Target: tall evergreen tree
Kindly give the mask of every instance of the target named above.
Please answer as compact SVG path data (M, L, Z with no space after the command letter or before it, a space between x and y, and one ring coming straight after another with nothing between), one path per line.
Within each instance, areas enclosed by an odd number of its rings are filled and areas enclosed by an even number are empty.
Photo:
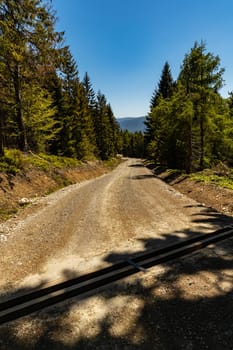
M56 107L51 107L53 106L53 102L52 98L46 90L36 86L27 88L31 90L24 89L22 97L26 102L23 104L22 108L27 139L29 149L30 149L36 152L49 152L51 144L56 138L59 131L59 126L57 122L55 117L56 111ZM28 95L24 99L24 94Z
M195 43L189 54L186 54L183 63L179 79L182 82L186 89L186 93L191 97L194 105L194 114L193 118L192 131L194 131L194 127L197 123L199 126L199 137L195 136L189 143L190 150L189 151L191 158L193 154L192 148L196 138L196 143L195 147L199 149L199 165L202 170L204 166L205 146L205 137L210 115L209 108L213 102L218 91L222 87L223 81L222 74L223 76L224 69L220 67L220 58L208 52L206 54L206 49L205 45L202 41L201 44ZM194 136L191 132L190 137Z
M87 72L86 72L83 79L82 83L84 90L88 106L89 115L92 121L91 123L94 128L95 123L96 113L96 95L94 90L89 76ZM88 136L91 138L91 143L93 144L95 151L96 156L98 154L96 141L96 137L95 132L91 132L93 133Z
M109 134L110 138L109 147L109 156L115 156L118 151L118 143L119 133L120 129L119 124L116 119L114 115L110 104L108 104L107 107L107 112L109 123Z
M183 169L187 172L198 169L202 169L207 165L213 163L218 160L227 160L226 156L232 160L232 144L229 130L232 130L232 120L229 112L229 108L223 98L219 95L218 91L223 82L222 75L224 70L220 66L220 61L219 57L207 52L204 43L196 43L190 52L185 56L179 77L176 86L176 88L171 97L160 97L156 106L151 109L146 122L147 127L146 131L147 149L151 157L163 164L170 167L177 167ZM229 98L229 106L232 101Z
M159 98L170 98L172 95L174 88L174 83L171 72L168 62L165 62L165 64L163 68L160 80L157 87L155 89L151 99L150 109L151 109L157 106L159 102Z
M111 108L101 92L97 100L87 72L81 84L79 80L77 65L68 46L63 47L63 33L56 32L54 11L50 0L0 0L0 156L4 155L4 147L14 147L24 151L30 148L35 151L42 151L85 159L98 155L105 159L115 154L118 142L117 138L119 129Z
M88 159L93 158L96 152L95 134L94 127L91 114L89 109L88 102L86 95L85 90L81 82L78 87L78 91L77 96L76 103L75 120L72 135L72 139L74 140L76 156L80 159Z
M150 109L150 113L146 116L145 125L146 125L145 138L145 146L148 151L151 154L155 152L151 150L153 147L155 134L154 134L156 126L155 118L152 116L153 112L153 109L158 106L160 101L163 99L167 99L171 98L172 95L174 90L174 82L171 73L170 67L167 61L165 64L162 71L160 80L157 87L155 89L151 99Z
M62 95L61 104L61 110L59 124L60 122L60 130L57 141L60 146L59 154L67 156L76 156L75 147L74 145L75 141L73 137L73 130L76 126L77 120L76 109L77 111L77 100L79 85L80 84L78 74L78 70L77 65L72 55L68 46L65 46L61 51L61 62L60 71L61 91Z
M94 89L93 89L90 78L87 72L86 72L83 79L82 83L85 90L86 97L88 101L88 105L91 110L93 110L95 108L96 100Z
M116 121L112 111L111 106L107 102L106 97L99 90L97 94L96 108L95 125L96 142L98 147L99 153L100 158L104 160L109 158L117 153L117 144L116 139L119 131L119 127Z
M27 149L28 143L23 112L23 105L25 101L22 100L23 92L29 83L37 84L42 72L54 63L56 52L56 46L61 40L62 34L56 32L54 28L55 18L50 8L41 0L22 0L18 1L10 0L2 0L0 4L0 29L1 37L0 42L1 68L1 73L4 77L4 90L7 94L6 99L13 112L15 127L15 131L18 136L18 145L21 150Z

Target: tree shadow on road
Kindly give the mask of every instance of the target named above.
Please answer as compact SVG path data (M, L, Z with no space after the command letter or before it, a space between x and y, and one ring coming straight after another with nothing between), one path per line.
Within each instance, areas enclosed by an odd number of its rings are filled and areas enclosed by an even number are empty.
M233 349L233 238L211 246L184 258L171 261L119 281L96 292L90 293L36 313L0 327L0 350L34 350L87 349L125 350L158 349L164 350L195 349L199 350L206 349ZM190 234L196 234L188 229L167 233L160 238L150 238L141 240L143 247L137 254L145 252L156 246L165 246L186 238L190 238ZM103 258L107 261L112 262L132 258L132 253L112 251ZM73 276L73 272L68 269L63 271L65 279ZM228 221L232 223L232 217Z
M145 174L141 175L131 176L129 178L132 180L141 180L154 178L156 177L152 174Z
M145 167L143 163L139 162L137 163L128 165L128 167L134 167L132 168L137 167Z

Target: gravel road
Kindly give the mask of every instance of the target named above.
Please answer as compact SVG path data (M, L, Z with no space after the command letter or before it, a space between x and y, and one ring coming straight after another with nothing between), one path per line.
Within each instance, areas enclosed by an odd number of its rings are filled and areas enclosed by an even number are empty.
M2 252L0 259L0 284L2 291L6 292L16 287L27 287L36 286L40 283L60 278L69 278L85 272L105 266L134 253L169 244L177 240L189 237L197 233L212 231L224 223L224 219L220 214L181 194L154 176L149 169L143 166L142 160L130 159L122 163L113 171L96 179L67 187L37 201L21 215L4 223L0 227L0 248Z

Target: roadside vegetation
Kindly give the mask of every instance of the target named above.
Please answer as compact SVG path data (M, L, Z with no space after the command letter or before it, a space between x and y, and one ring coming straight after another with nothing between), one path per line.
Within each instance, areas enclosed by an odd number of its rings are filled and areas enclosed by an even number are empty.
M231 190L233 190L233 169L231 169L231 174L229 175L218 175L212 170L205 171L201 172L194 173L190 175L190 179L194 181L198 181L201 182L214 184L220 187L227 188Z
M26 173L32 169L48 173L54 170L80 169L88 164L93 166L96 165L100 165L108 169L112 169L118 165L122 161L121 156L117 156L104 161L99 160L85 161L78 160L78 159L61 156L50 155L41 153L35 154L31 152L27 154L16 149L6 149L5 154L0 161L0 173L4 173L12 175L22 174Z
M20 151L16 149L5 149L4 155L0 161L0 172L4 172L8 174L16 175L17 173L29 171L32 167L33 168L40 170L48 171L52 168L60 169L67 168L74 168L82 164L82 162L74 158L62 157L40 153L39 154L35 154L31 152L27 154Z
M224 70L221 66L219 57L207 51L205 42L196 42L189 52L185 55L177 80L173 79L168 61L163 68L160 80L156 86L151 99L150 111L146 118L145 147L145 155L151 167L157 173L166 172L166 178L170 180L186 178L198 182L215 185L233 190L233 92L229 93L229 98L223 98L219 92L224 83L223 76Z
M44 153L35 154L31 152L27 154L18 150L12 149L5 149L5 153L0 162L0 222L16 215L19 210L35 203L36 204L40 198L64 187L100 176L110 171L123 161L121 157L110 158L104 161L100 160L83 161L72 158L43 154Z
M169 168L182 170L188 173L199 171L209 168L215 167L219 163L223 163L229 167L233 167L233 93L230 93L228 98L223 98L220 94L220 90L223 85L223 76L224 70L221 66L219 57L207 51L205 43L198 43L196 42L189 52L185 55L177 81L173 80L169 64L166 62L162 71L161 78L152 96L151 101L150 111L146 119L145 146L146 152L146 157Z
M194 172L187 174L184 170L178 169L170 169L163 165L156 163L151 160L145 160L144 162L145 166L151 169L156 176L159 176L168 182L176 181L181 182L188 179L192 181L208 184L213 184L219 187L225 188L233 190L233 168L229 168L223 163L219 162L217 166L213 166L212 168L208 168L201 171Z

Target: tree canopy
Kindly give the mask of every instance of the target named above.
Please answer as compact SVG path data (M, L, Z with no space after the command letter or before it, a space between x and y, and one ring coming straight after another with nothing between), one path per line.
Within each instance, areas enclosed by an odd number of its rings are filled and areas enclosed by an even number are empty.
M232 164L232 153L233 147L232 128L233 124L232 113L232 93L228 99L222 98L219 91L223 84L223 76L224 70L220 65L220 58L207 51L206 46L203 42L199 43L196 42L190 52L185 55L177 81L173 83L171 78L165 79L165 75L171 77L170 73L164 74L166 63L164 67L159 85L159 89L153 94L150 112L146 119L146 132L145 137L147 156L169 167L183 169L189 172L193 170L200 170L219 161L224 161ZM167 90L161 89L161 85L173 87ZM170 81L170 85L162 83L162 81ZM169 94L162 93L162 91L169 91ZM166 69L167 72L171 70Z
M0 112L0 154L3 155L5 147L12 148L17 148L23 151L32 150L38 152L46 152L85 159L99 156L104 159L118 153L116 139L119 128L110 106L104 95L99 96L95 94L87 72L82 82L80 82L77 65L68 46L64 46L64 34L55 30L56 17L50 1L36 0L0 0L0 7Z

